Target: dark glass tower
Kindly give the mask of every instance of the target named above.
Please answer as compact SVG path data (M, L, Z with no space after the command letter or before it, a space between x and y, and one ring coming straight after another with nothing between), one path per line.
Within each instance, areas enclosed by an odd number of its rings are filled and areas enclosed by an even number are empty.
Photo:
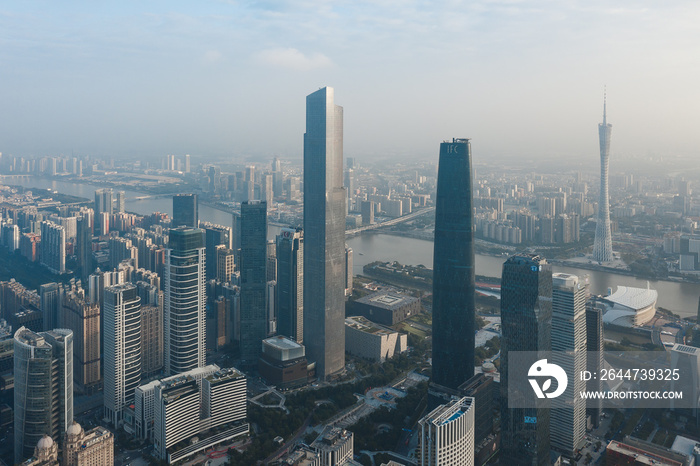
M435 219L433 297L433 341L432 357L433 363L432 382L455 390L474 375L475 319L475 277L474 266L471 149L469 139L453 139L453 142L441 142L440 149Z
M316 373L319 379L324 380L344 370L345 362L345 221L346 191L343 185L343 108L334 104L334 89L327 87L306 96L306 131L304 138L304 337L308 359L316 362Z
M303 343L303 297L304 277L303 273L304 263L304 239L302 229L283 229L277 237L276 247L277 265L277 285L276 289L277 299L278 333L291 338L300 343Z
M267 337L267 308L266 301L267 279L267 202L255 201L244 201L241 205L241 246L240 261L241 283L240 291L241 295L240 302L241 314L240 321L241 331L240 342L241 358L246 366L256 365L262 351L262 340Z
M517 465L539 465L544 466L550 464L550 431L549 408L508 408L508 379L515 373L509 373L508 358L508 351L550 351L551 345L552 295L552 269L545 259L535 255L516 255L509 258L503 265L501 288L501 322L502 328L501 351L501 443L500 464ZM519 380L526 380L529 367L514 368Z
M192 228L198 228L198 202L196 194L178 194L173 197L173 210L172 227L186 226Z

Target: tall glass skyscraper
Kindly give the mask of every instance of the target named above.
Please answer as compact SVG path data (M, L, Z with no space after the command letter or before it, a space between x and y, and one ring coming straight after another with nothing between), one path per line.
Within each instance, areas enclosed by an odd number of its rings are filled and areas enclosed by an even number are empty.
M343 108L334 104L334 88L326 87L306 96L306 132L304 136L304 234L305 238L304 265L304 342L306 346L308 359L316 362L316 373L319 379L323 380L344 370L345 362L345 213L346 191L343 185Z
M141 329L141 300L136 286L129 283L105 288L104 293L104 409L105 418L113 425L117 427L122 423L124 408L134 402L134 391L141 383L141 358L142 352Z
M38 442L45 434L58 443L73 421L73 334L70 330L58 329L39 333L20 327L14 335L14 374L15 378L14 397L14 418L15 464L31 457Z
M432 382L455 390L474 375L475 319L475 283L473 233L472 171L470 143L468 139L453 139L453 141L441 143L440 148L435 218L433 295L433 342L432 357L433 363Z
M196 194L178 194L173 197L173 211L172 226L175 227L185 226L193 228L198 228L198 199Z
M303 343L303 320L304 304L303 299L304 277L304 238L302 229L283 229L276 239L277 273L277 304L278 334L286 336L300 343Z
M241 241L240 266L241 279L240 294L240 342L241 358L246 366L256 366L262 351L262 340L268 336L266 290L267 292L267 206L266 202L256 201L244 201L241 205Z
M516 465L532 465L545 466L550 464L550 427L549 408L508 408L508 382L510 377L516 375L519 380L527 380L528 367L513 368L509 373L508 351L550 351L551 345L552 293L552 268L541 256L524 254L510 257L503 265L501 285L501 325L502 329L501 350L501 445L500 454L501 464Z
M205 365L206 337L205 319L206 315L206 291L204 234L201 229L181 227L169 231L169 247L165 253L164 286L164 326L165 334L164 345L165 373L170 376Z
M612 125L607 123L606 114L606 102L604 99L604 108L603 121L599 126L599 135L601 167L600 196L598 207L596 230L593 249L593 256L596 261L601 262L612 261L613 257L611 233L611 228L609 204L609 181L608 177L609 161L609 154Z

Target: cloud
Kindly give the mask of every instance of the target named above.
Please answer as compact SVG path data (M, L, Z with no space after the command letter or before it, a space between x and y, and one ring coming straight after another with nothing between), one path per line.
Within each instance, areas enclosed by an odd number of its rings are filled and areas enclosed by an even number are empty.
M222 54L218 51L214 50L210 50L205 53L203 58L204 62L209 63L213 63L218 61L222 59Z
M259 53L257 57L260 62L270 66L303 71L308 70L332 66L332 61L325 55L318 53L307 55L294 48L274 48L264 50Z

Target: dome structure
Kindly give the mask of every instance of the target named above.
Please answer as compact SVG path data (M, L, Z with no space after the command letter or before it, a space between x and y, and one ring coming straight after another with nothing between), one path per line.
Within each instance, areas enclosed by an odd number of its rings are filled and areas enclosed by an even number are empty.
M73 422L69 427L66 432L67 435L80 435L82 432L82 428L80 424L74 421Z
M37 448L41 450L48 449L49 449L54 445L54 441L53 440L50 436L46 435L44 435L39 441L37 444Z

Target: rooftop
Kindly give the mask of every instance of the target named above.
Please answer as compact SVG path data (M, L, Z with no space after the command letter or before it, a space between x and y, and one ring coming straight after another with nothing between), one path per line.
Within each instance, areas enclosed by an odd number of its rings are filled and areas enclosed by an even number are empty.
M282 350L297 349L304 346L295 341L283 336L273 336L275 337L268 338L264 340L264 343Z
M604 298L606 300L632 309L639 310L655 305L658 297L658 292L649 288L638 288L623 286L618 286L616 292Z
M415 302L418 298L393 292L380 292L375 294L358 299L357 302L364 304L369 304L378 307L391 310L404 305Z

